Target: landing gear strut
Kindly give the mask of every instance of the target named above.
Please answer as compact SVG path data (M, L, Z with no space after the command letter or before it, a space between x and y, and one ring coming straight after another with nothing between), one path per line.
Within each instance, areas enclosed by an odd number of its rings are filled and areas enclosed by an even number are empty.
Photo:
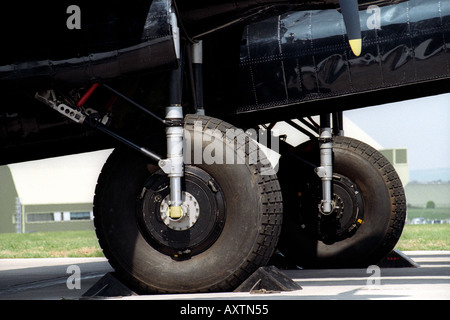
M330 114L326 114L321 116L321 124L320 135L318 140L320 147L320 166L315 169L316 173L322 182L322 199L319 205L319 209L322 214L327 215L331 214L334 209L335 204L332 198L332 186L333 164L333 154L332 131L330 127Z

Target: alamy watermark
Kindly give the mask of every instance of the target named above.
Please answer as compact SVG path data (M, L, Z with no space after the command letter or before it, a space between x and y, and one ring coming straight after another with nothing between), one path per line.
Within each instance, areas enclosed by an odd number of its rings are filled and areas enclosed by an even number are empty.
M66 273L71 275L67 278L66 285L69 290L75 290L73 289L80 290L81 288L81 270L79 266L77 265L71 265L67 268Z
M81 8L77 5L71 5L67 7L66 12L69 15L66 21L66 25L69 30L81 30ZM370 15L366 21L366 25L369 30L377 29L381 29L381 8L376 5L371 5L367 8L366 13Z
M67 14L71 15L67 18L66 23L66 27L70 30L80 30L81 28L81 10L79 6L75 5L69 5L66 10L66 14Z
M366 272L367 274L371 274L368 278L366 282L366 287L369 289L379 289L381 285L381 271L380 267L375 265L372 265L367 268Z
M77 265L70 265L67 269L66 273L71 275L66 279L66 285L69 290L81 290L81 268ZM380 289L381 285L381 268L375 265L370 265L366 270L366 274L370 274L369 275L366 281L366 289L373 290Z
M369 30L378 29L376 30L381 29L381 9L379 6L375 5L371 5L367 8L366 12L371 16L368 17L366 21L366 25Z
M243 129L231 128L224 131L216 129L203 129L202 121L194 122L193 130L184 130L184 136L183 155L185 164L205 164L209 165L214 164L224 164L228 165L239 164L260 165L260 174L265 175L276 174L278 167L276 163L279 156L279 148L280 144L279 131L275 129L270 130L260 129L249 129L245 131Z

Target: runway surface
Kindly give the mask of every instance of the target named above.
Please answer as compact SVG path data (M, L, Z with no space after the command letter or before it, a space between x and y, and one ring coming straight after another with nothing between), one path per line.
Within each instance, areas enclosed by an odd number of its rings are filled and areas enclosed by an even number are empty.
M265 293L254 294L246 293L217 293L153 295L114 297L108 299L123 300L264 300L376 300L380 299L391 300L450 300L450 251L412 251L404 253L420 266L416 268L349 269L301 270L282 270L282 272L301 286L302 290L287 292ZM102 277L113 270L105 258L63 258L61 259L0 259L0 300L47 300L78 299Z

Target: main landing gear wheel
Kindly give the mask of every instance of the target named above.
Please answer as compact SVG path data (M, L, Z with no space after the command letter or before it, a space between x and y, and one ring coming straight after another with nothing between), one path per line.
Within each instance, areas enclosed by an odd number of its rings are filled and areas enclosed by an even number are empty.
M152 165L140 155L128 150L116 149L106 162L98 181L94 204L94 221L99 242L106 256L121 280L140 293L179 293L233 290L258 268L268 262L277 244L282 222L282 203L280 187L276 175L261 175L262 162L239 164L186 164L183 182L183 217L174 220L168 216L169 178L156 166ZM225 131L234 127L219 120L203 116L187 116L184 123L188 134L186 150L194 157L195 148L200 146L200 152L212 146L224 146L224 156L233 151L236 159L235 141L225 138ZM200 132L194 133L194 128L200 128Z
M406 200L401 182L393 167L383 155L371 147L359 141L345 137L339 136L334 138L333 149L334 154L333 171L333 189L335 208L330 215L321 214L318 205L321 199L321 182L311 166L306 163L318 165L319 150L317 142L308 142L292 149L281 158L280 163L279 177L284 199L284 219L282 233L280 237L279 249L287 258L299 266L309 268L340 268L365 267L377 263L394 248L401 234L406 219Z

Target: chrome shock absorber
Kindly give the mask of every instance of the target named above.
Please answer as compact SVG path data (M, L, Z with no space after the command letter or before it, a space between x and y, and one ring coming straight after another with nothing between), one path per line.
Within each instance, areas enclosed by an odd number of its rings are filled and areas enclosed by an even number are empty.
M320 166L315 169L316 174L319 176L322 182L322 199L319 205L319 209L322 214L326 215L330 215L334 209L335 204L332 198L332 186L333 164L333 151L332 132L330 122L330 113L325 115L321 115L320 119L321 125L319 140L320 150Z
M165 122L167 126L166 130L167 146L167 159L159 160L159 165L170 179L170 196L168 212L168 216L172 219L179 219L183 217L182 201L182 193L181 180L184 175L183 150L183 143L184 129L183 122L182 93L181 84L182 74L181 65L179 62L179 67L172 71L170 79L170 88L169 105L166 109L166 113ZM172 29L174 40L174 45L179 61L181 56L180 49L181 45L180 40L180 32L178 26L176 14L175 10L172 10L171 21Z
M166 122L169 124L166 130L167 144L167 159L160 160L159 165L165 173L167 173L170 179L170 195L168 216L172 219L179 219L183 217L182 206L182 196L181 179L184 175L183 150L183 137L184 133L183 122L183 111L181 106L173 105L166 108Z

